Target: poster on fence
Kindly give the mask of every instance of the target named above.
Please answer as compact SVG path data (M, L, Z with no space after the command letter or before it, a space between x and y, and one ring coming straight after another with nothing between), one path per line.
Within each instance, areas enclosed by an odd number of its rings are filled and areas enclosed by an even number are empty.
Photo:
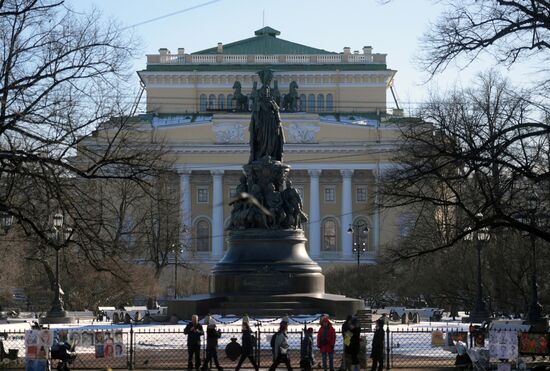
M500 331L489 331L489 350L491 358L502 359L516 359L518 356L518 337L516 331Z
M115 331L114 334L108 331L103 332L95 332L94 340L95 346L95 357L108 359L115 358L119 358L124 356L124 352L123 337L122 331Z
M81 341L80 345L83 347L90 347L94 346L94 342L95 334L93 331L82 331L80 337L80 341Z
M29 330L25 331L25 339L26 359L47 359L49 351L53 343L54 333L50 330L46 329L44 330Z
M547 355L549 352L548 346L549 342L549 333L530 333L524 332L519 334L519 353L527 355Z
M445 344L444 336L443 332L439 330L436 330L431 333L431 343L432 347L443 347Z

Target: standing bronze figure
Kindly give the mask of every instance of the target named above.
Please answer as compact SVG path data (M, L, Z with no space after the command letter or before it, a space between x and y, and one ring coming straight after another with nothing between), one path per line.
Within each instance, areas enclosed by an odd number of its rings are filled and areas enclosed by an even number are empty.
M258 93L258 97L254 103L252 116L249 129L250 133L250 154L249 163L268 157L273 160L282 162L282 158L284 141L284 135L279 114L279 108L271 94L270 84L273 76L272 70L267 69L258 72L262 85Z

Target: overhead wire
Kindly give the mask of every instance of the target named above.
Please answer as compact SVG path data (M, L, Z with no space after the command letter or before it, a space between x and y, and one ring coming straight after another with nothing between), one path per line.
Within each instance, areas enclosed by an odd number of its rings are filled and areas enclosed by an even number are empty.
M189 11L207 6L222 1L220 0L212 0L206 2L177 11L160 16L156 17L127 26L120 29L120 31L122 31L133 28L137 27L160 20L179 14L181 14Z

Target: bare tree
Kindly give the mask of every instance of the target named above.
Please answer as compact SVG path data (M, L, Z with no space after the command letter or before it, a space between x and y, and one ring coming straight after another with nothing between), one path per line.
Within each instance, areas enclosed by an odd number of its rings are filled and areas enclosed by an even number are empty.
M14 215L28 234L36 235L46 243L50 243L51 215L61 210L65 215L66 225L72 229L73 240L80 248L81 256L97 269L117 272L124 278L123 270L118 270L115 256L118 251L120 235L115 233L110 243L103 243L106 230L102 212L103 201L92 193L97 185L94 180L124 179L146 188L150 179L163 166L161 145L154 137L140 135L136 120L132 118L136 105L128 99L127 72L130 60L136 51L134 40L123 35L115 23L104 21L98 12L83 15L72 11L60 1L40 0L6 0L0 2L0 124L0 208ZM109 258L113 264L105 263Z
M467 63L473 62L480 53L486 52L494 55L498 62L510 65L520 60L540 56L543 62L548 63L550 48L550 3L546 0L465 0L463 1L449 1L446 10L424 36L422 41L423 55L421 59L422 65L432 74L444 70L450 62L460 57L464 57Z
M416 256L439 250L453 245L471 231L486 227L497 228L504 227L533 234L546 241L550 241L550 233L546 227L532 224L526 217L526 200L533 191L537 191L541 199L539 207L547 213L549 204L548 183L550 176L546 155L550 129L544 108L536 103L528 93L511 87L507 81L492 72L479 77L479 81L473 88L454 91L446 96L433 96L419 114L423 121L411 123L403 127L403 146L394 160L401 164L396 170L387 174L383 191L383 204L390 207L403 206L412 207L420 219L436 218L446 237L436 244L419 245L407 252L408 256Z
M161 154L153 138L141 138L135 135L132 106L125 95L128 63L136 50L134 41L124 36L115 23L105 23L96 11L86 15L76 14L59 1L37 0L8 0L0 2L0 37L2 60L0 73L0 208L13 214L28 232L47 240L48 216L38 209L62 210L69 216L66 220L79 235L89 234L97 230L90 224L90 217L85 212L87 199L78 197L83 179L127 179L140 182L145 182ZM77 161L72 157L78 152Z

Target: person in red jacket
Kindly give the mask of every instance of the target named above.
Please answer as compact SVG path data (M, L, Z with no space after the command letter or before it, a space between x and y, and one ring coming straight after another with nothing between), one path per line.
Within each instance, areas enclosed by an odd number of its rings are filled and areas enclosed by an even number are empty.
M322 355L322 363L324 371L327 371L327 355L329 360L330 371L334 371L334 350L336 339L336 333L327 315L321 319L321 326L317 334L317 345Z

